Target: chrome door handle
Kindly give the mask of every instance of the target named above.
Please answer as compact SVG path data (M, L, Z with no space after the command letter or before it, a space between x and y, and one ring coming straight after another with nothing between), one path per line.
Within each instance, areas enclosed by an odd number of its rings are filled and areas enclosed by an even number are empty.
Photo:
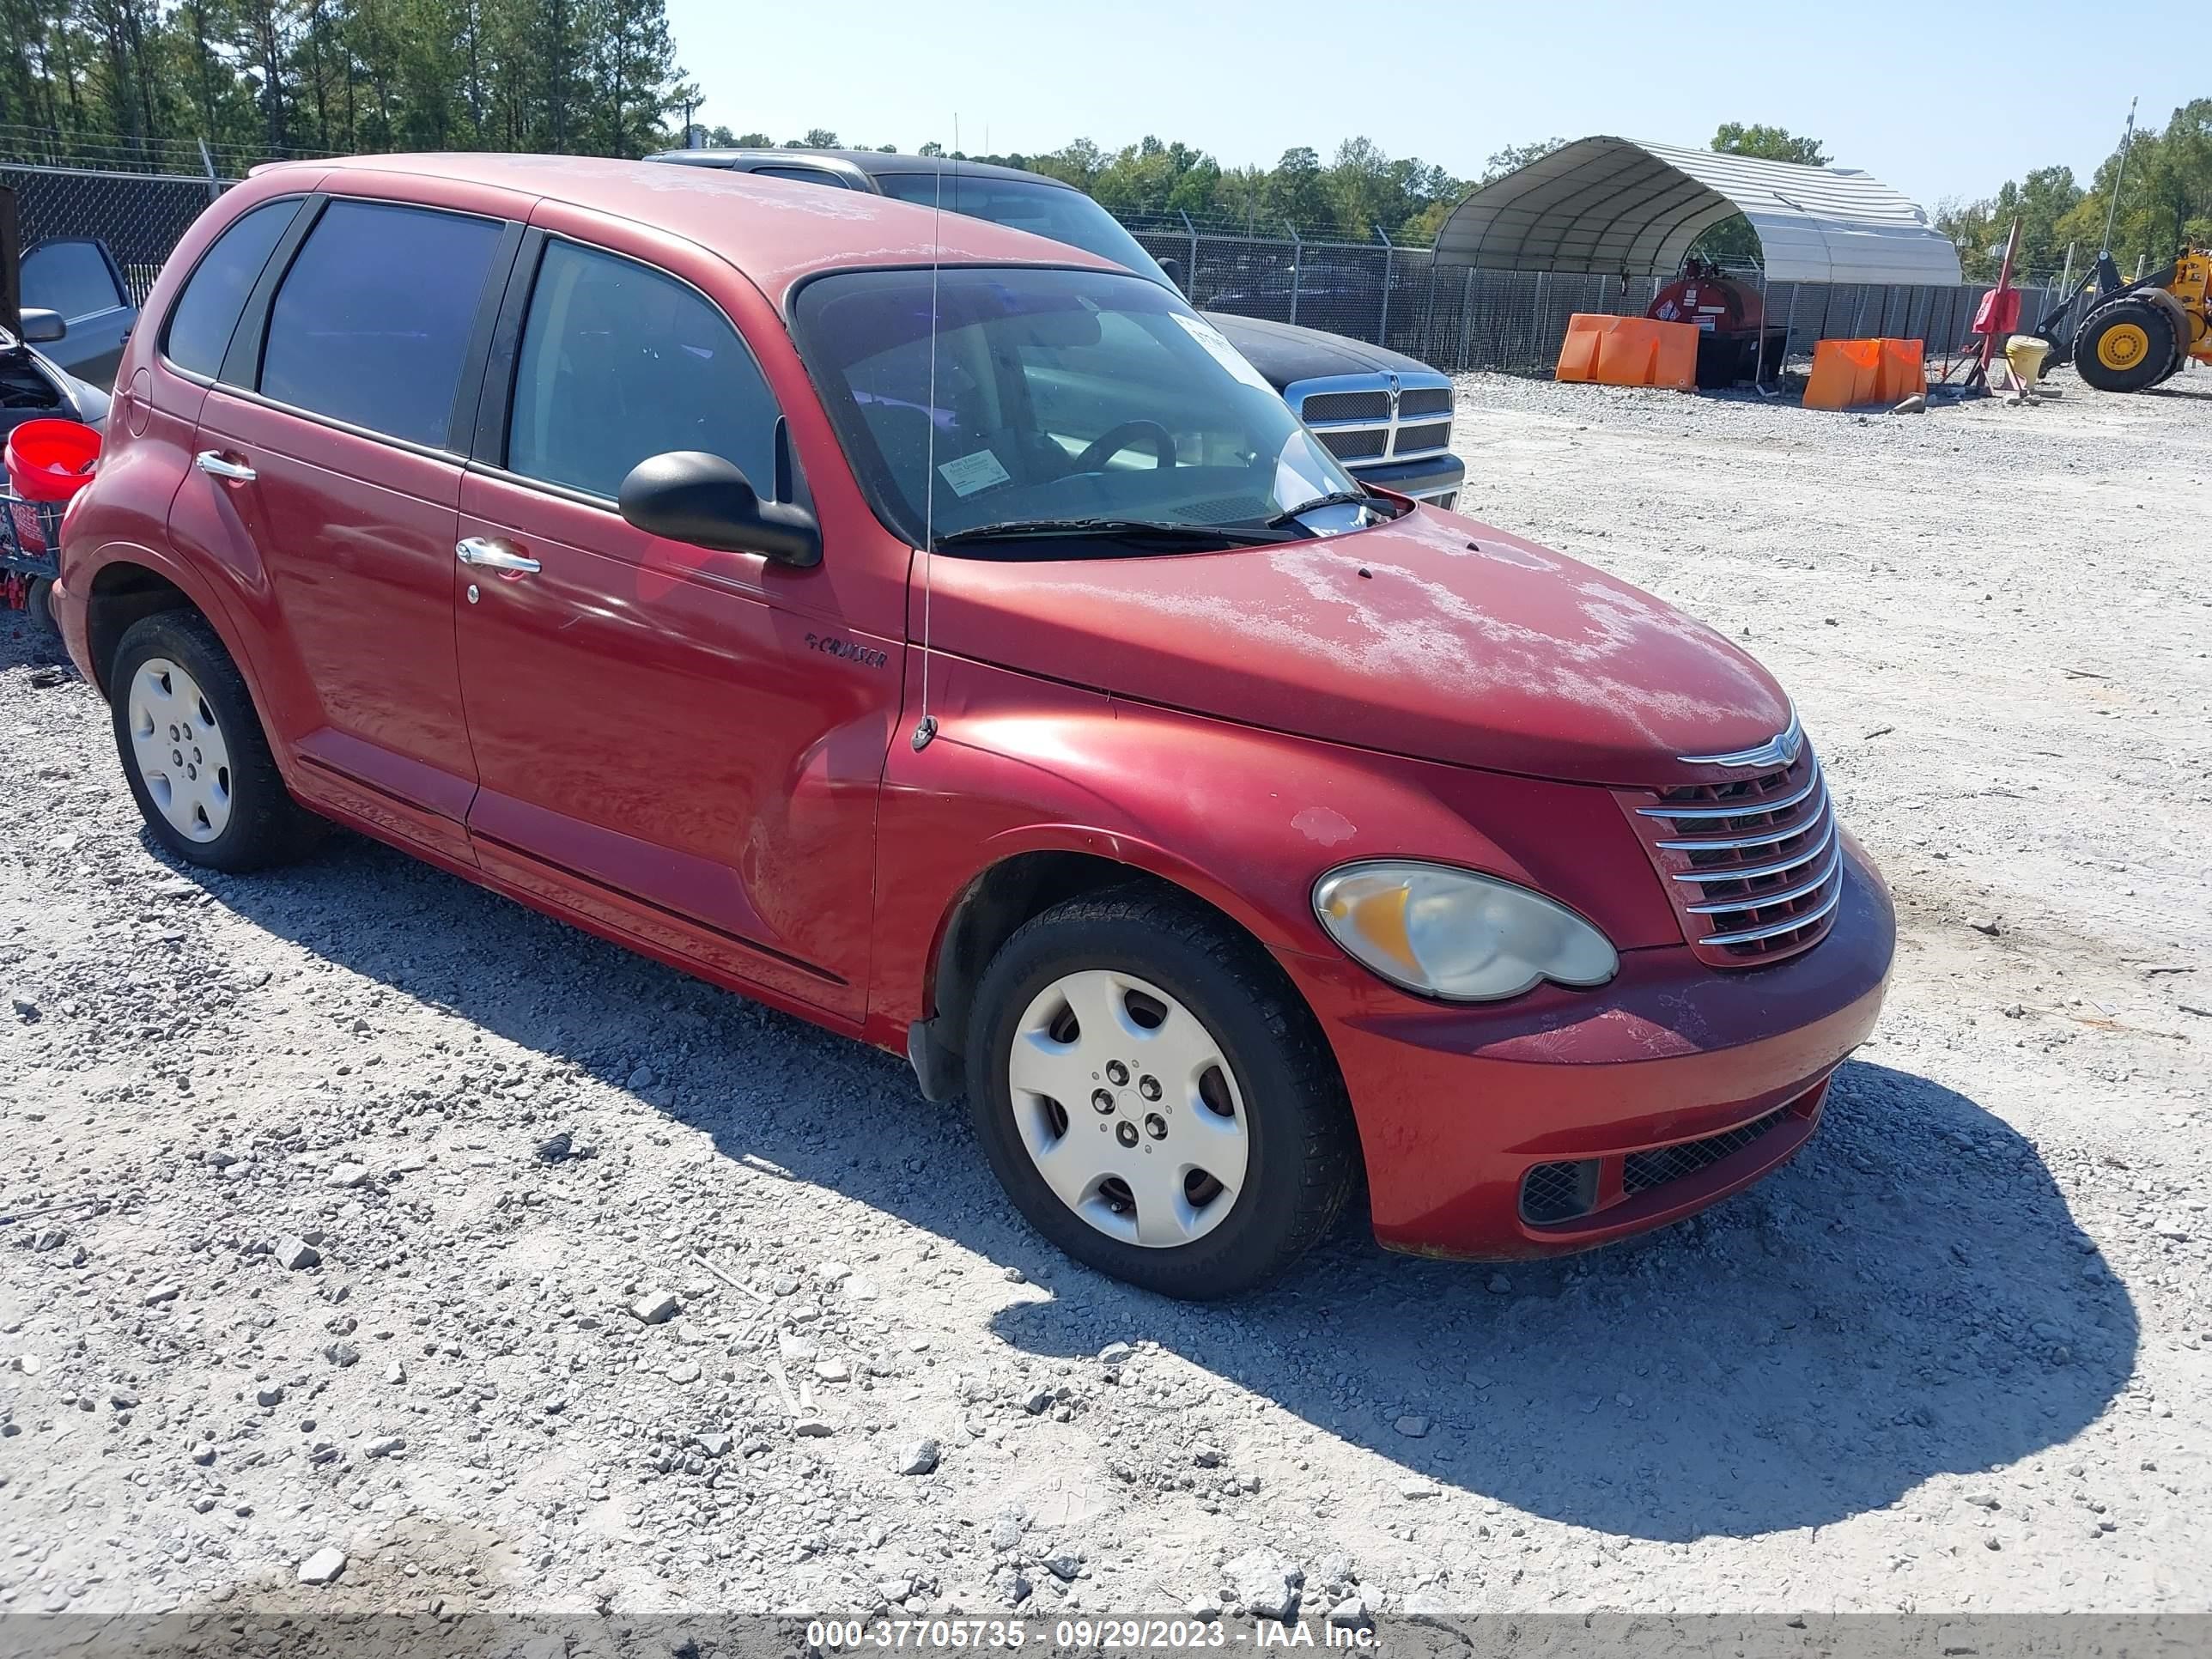
M534 574L541 569L539 561L518 552L507 544L493 538L473 537L461 540L457 545L456 551L459 562L467 566L517 574Z
M249 483L256 480L258 474L252 466L228 459L219 452L210 450L197 454L196 463L199 469L209 475L231 482Z

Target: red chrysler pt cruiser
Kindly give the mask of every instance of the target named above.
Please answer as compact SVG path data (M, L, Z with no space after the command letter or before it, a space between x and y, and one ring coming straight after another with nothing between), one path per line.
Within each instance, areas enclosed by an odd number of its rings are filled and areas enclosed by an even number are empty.
M55 608L76 664L108 696L123 769L155 837L181 860L239 872L295 855L333 820L690 972L908 1058L926 1095L967 1097L981 1148L1019 1211L1070 1255L1142 1285L1189 1297L1241 1291L1290 1264L1364 1182L1377 1237L1399 1249L1492 1258L1579 1249L1680 1218L1775 1170L1814 1133L1830 1077L1877 1018L1894 927L1882 881L1838 823L1790 701L1760 667L1717 634L1624 583L1470 519L1359 487L1218 333L1161 286L1059 243L896 201L738 174L611 161L478 155L374 158L267 167L205 212L158 281L122 363L103 464L68 516Z

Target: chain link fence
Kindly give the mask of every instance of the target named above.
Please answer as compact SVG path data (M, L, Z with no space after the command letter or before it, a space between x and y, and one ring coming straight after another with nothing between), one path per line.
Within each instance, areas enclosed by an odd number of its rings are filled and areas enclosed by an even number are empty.
M1222 233L1139 219L1128 227L1146 249L1176 273L1187 295L1197 307L1297 324L1387 346L1447 371L1549 372L1555 365L1570 317L1578 313L1644 316L1671 279L1494 270L1437 263L1428 249ZM1973 318L1991 283L1932 286L1764 282L1753 271L1744 276L1764 290L1767 325L1788 328L1790 355L1808 357L1819 340L1881 337L1923 339L1931 357L1961 350L1970 343ZM2022 287L2021 317L2031 326L2057 301L2057 283Z
M1668 279L1492 270L1437 263L1431 250L1237 232L1133 216L1126 222L1139 242L1171 270L1196 307L1295 324L1384 345L1446 371L1549 372L1554 367L1570 316L1580 313L1644 315ZM231 182L214 173L137 173L104 167L0 163L0 182L17 189L24 246L57 237L94 236L106 241L125 270L135 299L142 302L164 259L197 215ZM1931 358L1964 349L1987 283L1927 286L1779 283L1764 286L1768 326L1787 326L1791 356L1808 356L1818 340L1881 336L1923 338ZM2056 301L2056 286L2025 289L2021 316L2031 326Z
M26 251L46 240L89 236L105 241L123 270L134 303L143 303L167 257L191 223L230 182L207 175L131 174L102 169L0 165L0 182L16 190L21 243Z

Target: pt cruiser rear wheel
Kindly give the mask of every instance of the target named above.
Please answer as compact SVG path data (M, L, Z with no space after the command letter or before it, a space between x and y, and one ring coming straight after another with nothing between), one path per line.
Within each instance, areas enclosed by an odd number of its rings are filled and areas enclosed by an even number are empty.
M970 1112L994 1170L1025 1218L1071 1256L1164 1295L1201 1299L1232 1295L1267 1282L1326 1232L1360 1176L1358 1150L1340 1080L1314 1019L1266 954L1219 919L1176 896L1137 885L1061 903L1020 928L992 962L980 987L967 1049Z
M284 787L244 680L211 626L196 612L173 610L143 617L124 632L107 676L117 747L129 786L152 833L167 851L187 862L237 873L288 860L304 854L320 836L323 823L296 805Z

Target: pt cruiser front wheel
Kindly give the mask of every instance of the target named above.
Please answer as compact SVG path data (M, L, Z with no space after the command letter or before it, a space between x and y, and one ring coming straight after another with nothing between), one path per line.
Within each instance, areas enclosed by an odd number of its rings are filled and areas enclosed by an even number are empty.
M1263 951L1218 918L1175 896L1138 885L1064 902L1026 923L993 959L979 989L967 1048L970 1112L994 1170L1025 1218L1069 1255L1115 1276L1165 1294L1200 1300L1236 1294L1267 1282L1326 1232L1360 1176L1358 1150L1340 1080L1312 1016Z

